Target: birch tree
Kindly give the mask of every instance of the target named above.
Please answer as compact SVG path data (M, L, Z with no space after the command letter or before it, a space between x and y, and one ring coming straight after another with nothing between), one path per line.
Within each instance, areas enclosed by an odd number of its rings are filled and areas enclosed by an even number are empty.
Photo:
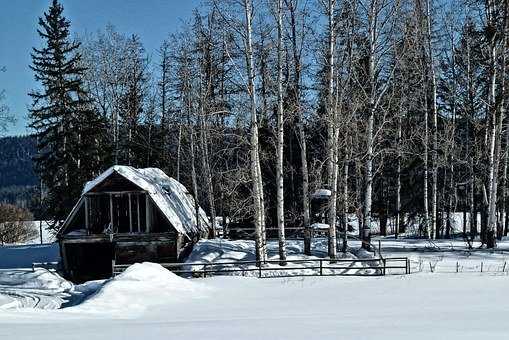
M375 147L375 138L379 129L375 129L375 121L376 115L380 113L380 104L389 87L390 81L393 77L394 67L389 65L386 59L392 47L391 38L393 31L394 23L397 18L399 6L399 1L383 0L370 0L363 3L363 7L366 12L367 56L367 87L366 91L367 109L366 145L365 160L365 186L363 198L364 218L363 229L361 235L363 248L370 249L370 230L372 215L372 205Z
M309 179L307 148L307 137L305 127L305 118L301 92L302 72L303 67L302 54L304 46L307 28L305 21L304 22L306 13L301 12L302 22L300 26L297 18L298 12L298 0L284 0L288 9L290 21L290 31L291 51L293 67L293 76L290 95L293 100L293 108L297 123L298 138L300 149L301 174L302 178L302 207L304 234L304 253L311 256L312 231L310 227ZM300 36L300 46L298 41ZM301 31L298 32L299 27Z
M337 207L337 182L338 178L337 157L337 141L336 137L337 129L337 113L334 106L335 55L336 49L336 0L320 1L327 20L327 30L326 75L327 82L326 99L326 113L327 135L326 143L327 161L327 183L331 194L329 200L327 216L328 216L329 231L328 240L328 254L331 259L335 259L337 255L336 222L337 215L336 211Z
M498 176L502 123L504 118L505 109L504 105L506 66L505 56L507 23L507 0L500 4L492 0L486 0L486 32L488 44L489 58L489 75L488 104L490 116L488 155L489 166L488 169L488 219L487 224L486 247L491 248L496 247L497 220L496 212ZM499 76L498 74L498 60L501 53L502 55L502 63ZM497 78L500 78L500 86L499 95L497 95Z
M286 264L285 223L284 198L283 158L284 144L284 123L283 100L283 0L277 0L276 12L277 24L277 156L276 169L277 203L277 221L279 244L279 255L281 264Z

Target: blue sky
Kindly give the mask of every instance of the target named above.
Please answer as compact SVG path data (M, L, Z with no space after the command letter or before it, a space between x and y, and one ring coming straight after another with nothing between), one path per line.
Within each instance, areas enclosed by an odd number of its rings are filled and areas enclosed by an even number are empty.
M139 35L149 55L156 57L156 50L169 33L175 32L182 24L182 22L190 18L194 9L200 5L200 0L60 0L64 7L64 14L71 22L72 35L94 32L105 27L109 23L113 24L119 32ZM32 73L29 68L31 47L40 45L40 40L36 32L38 19L50 4L51 0L2 0L0 15L0 67L5 66L7 71L0 74L0 89L6 89L6 103L18 121L7 133L11 135L26 133L27 109L31 101L27 94L29 90L35 86Z

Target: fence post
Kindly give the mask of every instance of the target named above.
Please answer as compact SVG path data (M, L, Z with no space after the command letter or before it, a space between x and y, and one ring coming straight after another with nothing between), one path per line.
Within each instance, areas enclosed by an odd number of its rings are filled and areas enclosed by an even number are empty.
M381 257L382 256L381 249L381 241L379 238L378 243L379 256Z
M481 262L481 265L480 270L482 274L483 271L483 262Z
M410 261L407 257L406 260L406 274L410 274Z
M459 262L457 262L456 265L456 273L460 272L459 271Z
M258 263L259 273L259 278L263 277L262 276L262 269L261 262Z
M383 265L383 276L387 275L386 274L386 259L384 259L386 258L382 259Z
M320 259L320 276L324 275L323 274L323 262L322 264L323 260Z
M207 264L204 264L203 273L203 277L206 278L207 274Z
M505 272L506 264L506 260L504 263L502 272Z

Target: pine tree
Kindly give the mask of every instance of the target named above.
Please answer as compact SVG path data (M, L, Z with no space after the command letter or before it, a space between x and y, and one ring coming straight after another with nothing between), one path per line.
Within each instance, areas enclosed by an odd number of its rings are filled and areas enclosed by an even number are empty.
M104 124L93 110L87 94L82 84L82 77L85 70L82 66L81 56L78 52L79 43L71 41L69 37L70 22L63 16L63 7L57 0L53 0L49 9L39 21L38 33L45 43L41 49L33 48L31 68L34 72L36 81L40 82L40 87L30 93L33 103L30 113L30 126L36 132L38 154L35 159L36 169L47 191L47 195L43 203L48 217L54 219L53 227L57 228L64 219L80 194L83 182L90 179L100 169L101 159L99 146Z

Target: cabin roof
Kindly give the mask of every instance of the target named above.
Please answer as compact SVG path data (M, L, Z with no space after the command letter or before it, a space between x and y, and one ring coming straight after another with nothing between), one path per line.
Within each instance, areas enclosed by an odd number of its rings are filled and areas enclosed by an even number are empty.
M86 183L82 193L82 197L92 190L111 175L115 173L123 177L147 192L157 207L177 231L187 236L208 231L209 223L206 214L201 207L199 208L200 224L196 223L196 218L194 198L180 182L168 176L161 170L157 168L152 168L138 169L130 166L116 165L111 167L93 180Z

